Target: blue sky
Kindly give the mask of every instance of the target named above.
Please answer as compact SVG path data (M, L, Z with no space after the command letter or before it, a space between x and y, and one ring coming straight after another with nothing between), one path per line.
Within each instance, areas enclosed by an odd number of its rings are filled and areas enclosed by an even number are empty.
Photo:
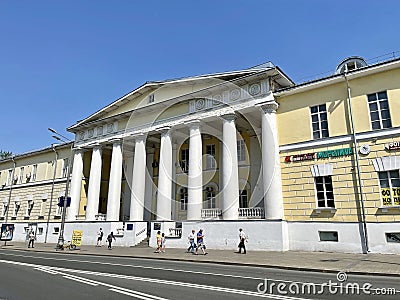
M368 59L400 50L399 21L400 1L324 1L316 0L270 1L266 0L228 1L125 1L85 0L53 1L26 1L0 0L0 92L2 127L0 134L0 148L17 154L49 146L55 141L46 128L51 127L72 138L65 128L84 118L147 81L240 69L271 61L285 72L297 83L305 78L314 78L319 74L332 71L341 60L352 55L358 55Z

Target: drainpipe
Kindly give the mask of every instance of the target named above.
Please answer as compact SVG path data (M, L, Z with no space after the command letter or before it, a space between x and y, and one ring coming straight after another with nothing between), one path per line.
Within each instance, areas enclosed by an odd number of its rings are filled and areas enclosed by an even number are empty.
M10 208L10 204L11 200L12 190L14 178L15 171L16 165L16 161L14 160L15 156L11 157L11 159L13 162L13 168L11 176L11 181L9 193L7 208L5 223L8 223L8 217ZM5 241L4 244L6 246L7 241Z
M349 102L350 116L352 132L353 141L355 149L356 161L356 165L358 176L358 183L360 194L362 219L363 227L363 231L365 243L365 251L363 251L364 255L370 251L369 248L368 236L366 220L364 203L363 188L361 177L361 171L359 162L358 145L355 129L354 124L353 113L352 108L351 93L349 84L348 79L346 75L346 72L343 72L346 83L348 98Z
M47 243L48 231L50 218L52 206L53 198L53 194L54 190L55 180L57 168L58 154L56 150L54 145L52 145L52 149L55 153L54 169L53 174L52 186L51 191L49 209L47 219L46 230L44 243Z

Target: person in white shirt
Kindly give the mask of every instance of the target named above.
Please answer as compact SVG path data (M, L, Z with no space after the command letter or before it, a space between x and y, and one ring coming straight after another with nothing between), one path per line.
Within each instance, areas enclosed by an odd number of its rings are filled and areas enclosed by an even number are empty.
M100 228L97 234L98 235L97 242L96 246L101 247L102 243L102 239L104 234L102 230L102 228Z
M246 254L246 251L245 242L247 242L247 237L243 230L242 229L241 227L239 230L239 238L238 253L242 253L241 250L243 247L243 254Z
M188 238L190 245L188 249L188 252L195 253L196 244L195 243L196 233L195 235L195 230L193 229L189 235Z

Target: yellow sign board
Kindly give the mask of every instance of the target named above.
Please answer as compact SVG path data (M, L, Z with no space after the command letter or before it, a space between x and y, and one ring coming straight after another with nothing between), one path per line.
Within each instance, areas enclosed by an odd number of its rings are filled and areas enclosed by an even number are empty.
M383 205L386 206L400 205L400 188L392 188L392 192L390 189L391 188L381 188L381 194L383 202ZM393 205L392 202L392 197L393 199Z
M71 243L72 245L81 246L82 244L82 239L83 231L81 230L73 230L72 240Z

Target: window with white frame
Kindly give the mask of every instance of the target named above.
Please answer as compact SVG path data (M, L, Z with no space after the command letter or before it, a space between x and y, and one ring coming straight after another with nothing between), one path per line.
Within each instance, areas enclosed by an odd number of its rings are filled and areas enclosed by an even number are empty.
M383 206L400 206L400 181L399 170L392 170L390 171L386 171L378 172L379 181L380 185L382 200Z
M8 208L8 204L7 202L3 202L2 205L1 217L3 217L3 219L6 215Z
M181 152L181 157L180 166L183 172L187 173L189 168L189 149L182 149Z
M213 187L209 186L210 187L206 187L206 195L205 208L210 209L216 208L216 195L215 191Z
M335 208L334 199L333 186L332 181L332 177L330 176L317 176L319 177L314 177L315 183L316 192L317 200L317 207L320 208Z
M40 202L39 216L43 217L45 212L45 208L46 202L47 199L42 199L41 204Z
M187 210L188 198L188 193L187 188L181 188L180 191L180 210Z
M248 193L246 189L245 190L241 190L239 194L239 207L242 208L248 208Z
M148 103L153 103L154 101L154 94L150 94L148 97Z
M12 176L13 176L12 172L13 174L12 170L9 170L7 176L7 185L11 185L12 181Z
M36 181L37 169L37 164L33 165L32 169L31 180L32 182Z
M66 158L64 159L63 160L62 176L63 178L66 177L67 177L68 170L69 160L70 159Z
M20 201L18 200L17 199L14 203L14 208L13 217L17 217L20 207Z
M246 145L244 140L238 140L237 143L237 157L239 162L247 161L246 160Z
M19 176L19 181L18 179L19 183L21 183L23 182L24 171L24 167L20 167Z
M206 145L206 169L214 169L216 168L215 151L215 144L209 144L211 145Z
M327 115L326 104L323 104L311 107L310 108L312 125L313 139L318 139L322 138L329 137L328 124Z
M377 129L390 128L392 127L389 108L387 93L386 91L381 91L383 92L379 92L367 95L369 107L370 112L371 124L373 130Z
M28 199L27 206L26 216L29 216L27 217L31 216L32 211L34 206L34 204L33 200L30 199L29 201Z

